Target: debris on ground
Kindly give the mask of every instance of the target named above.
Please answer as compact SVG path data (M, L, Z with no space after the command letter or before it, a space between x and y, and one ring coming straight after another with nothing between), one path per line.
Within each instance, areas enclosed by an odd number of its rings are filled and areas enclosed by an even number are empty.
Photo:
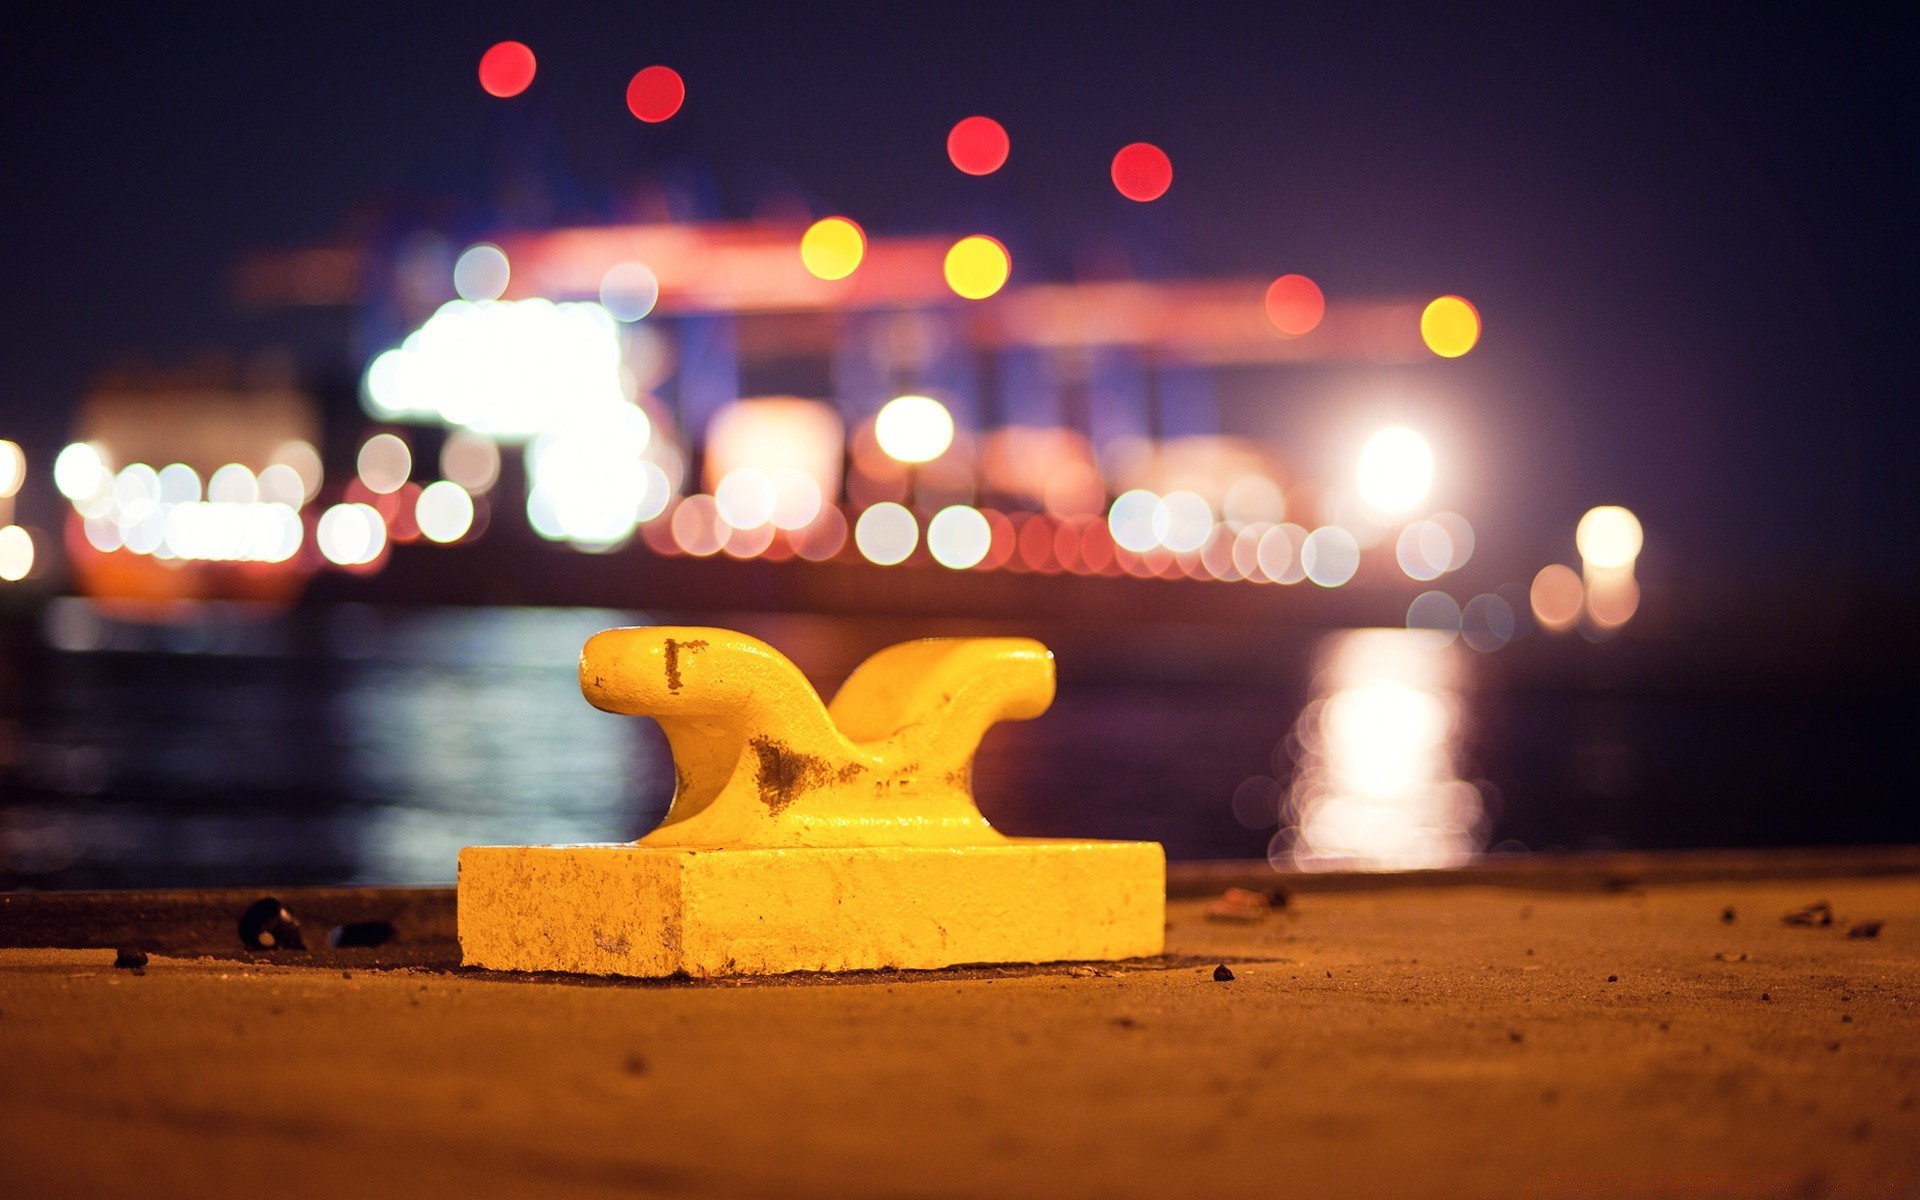
M1720 951L1715 956L1717 960L1730 963L1749 961L1749 955L1745 952Z
M1878 936L1883 926L1884 922L1880 920L1868 920L1853 924L1847 931L1847 937L1851 939L1862 938L1874 938Z
M1207 906L1205 913L1207 920L1246 923L1257 922L1266 919L1272 906L1268 895L1257 891L1231 886L1217 899Z
M1225 982L1235 980L1235 975L1226 965L1222 964L1215 967L1212 976L1213 980L1217 982Z
M1610 974L1607 978L1606 982L1613 983L1619 982L1617 974Z
M1724 907L1720 916L1720 919L1723 923L1730 924L1737 922L1737 911L1734 906L1729 905Z
M298 921L287 907L276 897L264 897L247 908L239 918L239 933L242 943L250 949L267 950L291 949L300 950L305 949Z
M122 948L117 950L113 966L119 969L136 970L145 968L149 961L149 956L145 951L135 948Z
M1833 910L1826 900L1819 900L1800 909L1789 912L1783 916L1784 923L1791 926L1812 927L1825 927L1834 924Z

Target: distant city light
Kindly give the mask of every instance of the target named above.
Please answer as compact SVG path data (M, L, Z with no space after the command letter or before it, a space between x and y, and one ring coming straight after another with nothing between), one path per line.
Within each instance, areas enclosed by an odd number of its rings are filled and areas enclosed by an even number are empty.
M1172 164L1166 153L1154 144L1137 142L1123 147L1114 157L1111 168L1111 176L1114 186L1124 197L1137 202L1151 202L1168 192L1172 179Z
M573 421L544 433L527 447L529 493L526 510L538 533L552 540L565 540L593 552L610 549L628 539L638 524L662 512L669 498L665 471L645 457L652 443L652 425L644 410L625 403L587 411Z
M659 123L668 120L680 110L686 95L684 81L678 72L666 66L655 65L644 68L633 76L626 90L626 104L633 116L646 123Z
M855 524L854 537L856 547L865 558L878 565L895 565L907 559L918 544L919 533L917 523L911 511L896 503L882 502L864 510Z
M1589 510L1579 521L1576 532L1576 546L1584 562L1591 567L1610 569L1631 567L1643 546L1643 532L1639 521L1631 511L1621 506L1600 506Z
M1419 321L1422 340L1435 355L1448 358L1460 357L1473 349L1481 334L1481 319L1473 305L1459 296L1450 295L1437 298L1426 306Z
M483 54L478 67L479 81L484 91L497 98L509 98L519 95L529 87L536 74L536 59L530 48L519 41L503 41L492 46Z
M10 440L0 440L0 499L11 497L18 493L24 481L27 467L24 453L18 445Z
M316 528L316 543L321 553L328 561L341 566L365 565L376 561L385 549L387 537L386 525L379 512L368 504L344 503L331 506L321 515Z
M907 395L894 398L881 408L875 419L874 435L884 453L898 462L910 464L926 463L938 458L951 446L954 435L954 422L947 408L937 400L925 396Z
M652 312L658 301L660 290L658 280L653 271L639 262L624 262L611 267L602 278L599 293L601 303L616 320L626 323L642 320Z
M357 457L357 468L360 481L372 492L383 495L395 492L409 479L412 469L412 453L406 442L392 433L381 433L370 437L362 446Z
M104 456L94 443L83 442L66 445L56 456L53 470L56 487L63 497L78 505L93 499L101 494L111 482L112 474Z
M472 496L459 484L446 479L428 484L420 493L415 505L415 519L423 536L433 542L443 544L455 542L466 535L471 528L475 517L475 508Z
M770 521L775 528L791 532L809 527L818 518L825 500L820 484L813 474L796 467L780 467L770 476L775 498Z
M260 499L257 479L249 469L240 464L228 463L217 469L209 479L206 488L207 500L214 503L242 505L253 504Z
M1408 578L1418 581L1431 581L1450 570L1454 555L1452 539L1446 528L1435 520L1420 520L1409 523L1401 532L1396 543L1396 560Z
M975 508L965 505L954 505L941 510L929 522L927 530L927 544L932 557L943 566L957 570L974 567L984 560L991 548L992 530L986 518Z
M962 298L977 300L988 298L1000 291L1010 277L1011 263L1007 249L996 239L983 235L970 235L959 240L950 248L945 258L944 273L949 287Z
M1322 526L1308 534L1298 554L1307 579L1322 587L1332 588L1342 586L1355 575L1359 562L1359 545L1350 532L1338 526Z
M1516 618L1511 606L1503 597L1490 593L1476 596L1467 602L1462 611L1461 624L1461 639L1471 648L1484 654L1499 650L1512 640L1516 631Z
M777 495L772 479L764 472L750 467L735 468L721 479L713 494L715 504L720 515L732 528L741 530L756 529L771 522L776 507Z
M0 529L0 580L15 582L22 580L31 572L35 557L35 547L30 532L18 525L11 524Z
M1534 617L1541 626L1553 631L1561 631L1571 628L1579 618L1584 601L1584 585L1579 574L1564 564L1551 564L1539 570L1529 587L1529 601Z
M1287 274L1276 279L1266 291L1264 306L1269 320L1280 333L1288 337L1302 337L1317 327L1324 317L1325 303L1323 292L1314 281L1303 275Z
M1461 632L1462 607L1448 594L1442 591L1434 590L1421 593L1409 604L1405 626L1412 631L1422 631L1436 636L1440 644L1451 643Z
M458 429L448 435L442 446L439 459L441 476L458 484L473 496L489 492L498 480L501 464L499 447L491 438Z
M197 472L185 464L176 462L160 469L158 473L161 504L180 504L197 502L203 498L202 484Z
M461 299L471 302L492 301L503 295L510 281L511 269L507 256L501 248L490 243L480 243L467 248L456 260L453 271L453 281L456 292Z
M1214 528L1214 515L1206 500L1194 491L1174 490L1160 500L1165 525L1159 529L1159 543L1176 553L1191 553L1205 545Z
M294 468L284 463L273 463L264 468L256 479L258 497L261 502L282 504L296 511L304 505L306 498L305 482Z
M457 301L446 303L400 345L373 358L364 379L367 411L380 420L431 420L504 439L529 438L555 427L588 418L592 413L631 407L622 374L623 348L620 323L599 303L528 300L479 304Z
M1265 577L1275 583L1292 584L1305 580L1307 576L1302 554L1308 533L1303 527L1289 523L1279 525L1265 531L1256 547L1256 565Z
M1144 553L1157 547L1167 527L1165 508L1157 494L1145 489L1132 489L1116 497L1109 509L1108 518L1109 531L1115 543L1121 548L1137 554Z
M803 264L810 273L823 280L839 280L851 275L858 267L865 255L866 237L861 227L849 218L830 216L814 222L803 234L800 243L800 253Z
M1364 446L1358 464L1357 481L1362 499L1374 509L1389 513L1409 511L1425 500L1431 488L1434 464L1430 446L1422 435L1406 427L1391 427L1374 433Z
M324 482L323 464L317 451L311 444L302 440L294 440L284 443L276 449L269 464L283 464L295 471L302 482L304 490L304 499L310 501L316 496Z
M985 176L999 169L1008 159L1010 144L1006 130L999 122L984 116L972 116L962 120L953 127L947 138L947 150L950 160L957 169L972 176Z

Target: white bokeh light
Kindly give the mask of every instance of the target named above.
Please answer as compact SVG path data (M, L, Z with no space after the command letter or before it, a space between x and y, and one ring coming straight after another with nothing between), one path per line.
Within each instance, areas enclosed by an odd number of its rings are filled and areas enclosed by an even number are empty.
M1362 450L1357 468L1357 482L1362 499L1370 506L1383 512L1396 513L1411 510L1425 500L1431 490L1434 468L1432 451L1425 437L1412 429L1397 426L1381 430L1369 438Z
M874 436L882 450L890 457L902 463L915 464L930 462L945 453L952 443L954 435L954 422L948 409L936 399L918 395L908 395L895 398L882 407L875 419Z
M928 549L933 558L942 565L957 570L970 568L982 562L992 546L992 528L981 511L966 505L954 505L941 510L929 522L927 530Z
M918 525L911 511L897 503L883 502L872 506L862 512L855 526L854 539L859 552L871 562L881 565L895 565L907 559L918 544Z

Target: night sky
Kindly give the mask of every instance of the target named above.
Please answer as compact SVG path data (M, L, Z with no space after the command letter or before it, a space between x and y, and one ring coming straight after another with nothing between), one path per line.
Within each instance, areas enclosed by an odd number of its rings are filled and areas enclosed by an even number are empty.
M224 277L245 250L320 242L406 212L434 213L456 237L542 220L599 222L633 216L649 177L691 181L714 216L794 207L852 214L875 233L992 231L1014 248L1017 282L1128 270L1164 276L1311 274L1333 299L1468 295L1487 320L1482 345L1458 364L1303 373L1237 419L1243 433L1283 435L1300 459L1333 464L1360 430L1396 418L1429 430L1448 478L1441 491L1521 568L1571 556L1572 523L1589 504L1627 503L1649 527L1646 571L1672 580L1913 583L1920 572L1920 522L1913 502L1920 130L1911 84L1920 56L1907 23L1846 7L1519 6L1449 14L1438 7L1266 6L1256 14L1194 6L469 5L256 7L239 16L43 5L13 27L5 89L6 304L0 435L22 440L42 473L90 376L131 356L174 362L206 347L252 345L260 330L230 307ZM971 180L945 164L945 130L976 111L998 117L1012 133L1012 159L997 177ZM1166 147L1176 167L1173 190L1150 207L1118 199L1105 176L1114 149L1142 138ZM503 37L527 41L541 58L534 88L513 103L487 98L473 77L480 52ZM687 107L666 127L640 126L621 104L627 77L658 61L687 78Z

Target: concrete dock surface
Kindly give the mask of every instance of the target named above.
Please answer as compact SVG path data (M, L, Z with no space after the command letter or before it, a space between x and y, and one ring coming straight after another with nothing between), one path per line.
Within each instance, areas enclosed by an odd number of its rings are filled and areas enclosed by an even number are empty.
M1284 907L1227 918L1202 898L1170 903L1167 957L1141 962L652 984L490 975L443 968L352 968L154 955L142 969L115 968L113 950L0 949L0 1196L604 1196L641 1194L757 1197L1494 1196L1920 1196L1920 876L1634 883L1590 891L1490 885L1294 893Z

